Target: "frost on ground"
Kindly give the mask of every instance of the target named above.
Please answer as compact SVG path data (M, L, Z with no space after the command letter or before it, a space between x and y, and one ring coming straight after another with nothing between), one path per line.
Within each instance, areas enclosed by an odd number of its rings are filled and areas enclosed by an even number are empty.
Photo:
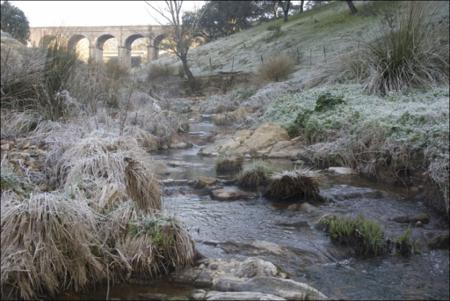
M389 170L391 177L396 178L412 175L412 173L423 172L439 187L445 200L445 209L448 213L448 173L449 113L448 88L435 88L427 92L413 91L406 94L392 94L382 97L364 94L360 85L336 85L315 88L299 93L285 94L275 99L268 107L263 117L265 120L278 123L295 135L302 135L310 146L317 160L329 160L339 164L348 165L369 176L380 176L383 169ZM324 110L317 110L317 99L325 96L333 98L342 98L344 102Z

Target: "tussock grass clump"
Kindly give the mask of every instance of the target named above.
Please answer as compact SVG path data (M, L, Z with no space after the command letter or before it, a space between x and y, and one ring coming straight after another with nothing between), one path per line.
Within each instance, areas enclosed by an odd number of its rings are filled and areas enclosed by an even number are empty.
M131 158L126 157L127 166L125 168L125 175L127 192L136 203L138 208L143 211L156 210L161 210L161 193L159 183L152 172L144 165L142 163Z
M409 256L415 252L415 245L411 238L411 230L409 227L403 234L396 239L395 244L396 252L401 255L405 257Z
M346 246L351 247L358 256L370 257L384 254L387 250L384 238L384 233L379 225L372 221L366 219L360 215L355 218L351 218L331 216L323 220L322 222L330 236L331 240L336 243Z
M220 125L218 126L227 125L231 125L236 123L240 123L244 121L247 115L247 110L244 108L240 108L236 110L231 112L227 112L219 114L213 115L212 119L215 125Z
M95 215L83 200L69 200L62 194L56 192L34 194L29 198L2 208L1 219L1 285L4 291L25 299L34 299L41 295L54 296L64 290L80 291L95 282L105 279L104 267L98 257L93 252L90 246L99 245L95 236L96 230L96 224Z
M271 168L268 165L261 161L253 162L251 166L247 168L242 172L238 175L238 183L239 187L246 189L252 190L256 190L260 186L266 185L269 183L270 177L273 172Z
M60 183L75 183L84 176L99 177L105 178L114 181L121 181L125 167L125 162L120 154L117 153L118 147L120 143L118 139L110 139L96 135L91 135L67 147L61 156L57 163L55 172Z
M158 137L155 136L151 134L151 133L136 126L126 126L124 130L124 134L127 135L134 137L137 141L139 145L147 151L153 151L158 149L159 147L159 141Z
M243 157L238 155L227 155L221 154L223 155L219 156L216 162L215 168L217 173L231 173L238 172L242 170L243 161Z
M158 180L153 172L153 165L146 157L146 153L139 147L136 140L128 137L110 137L94 133L72 145L66 146L59 155L54 168L54 173L59 185L69 192L83 195L96 210L103 211L108 211L116 207L121 203L131 199L136 203L137 209L147 212L161 209L161 194Z
M287 201L319 201L323 199L319 194L318 174L315 171L303 169L298 169L293 171L285 171L273 175L270 179L270 183L265 195L268 198L272 200Z
M24 61L17 68L20 70L13 75L8 75L7 80L2 81L2 108L12 108L21 111L28 109L34 110L40 112L43 117L47 119L56 120L65 115L67 108L67 99L60 92L67 88L68 83L73 73L74 68L77 62L77 56L75 52L68 50L63 44L59 37L45 49L33 50L36 54L29 55L29 62Z
M42 120L42 116L38 112L30 110L26 110L21 112L2 109L0 115L1 113L1 138L16 138L27 134L34 130L37 126Z
M164 274L183 267L192 264L194 256L194 245L188 233L172 218L165 218L161 216L155 216L151 217L143 217L133 221L128 224L128 232L124 239L119 241L116 246L123 256L129 263L133 270L132 276L142 278L150 278L158 274Z
M372 42L366 43L362 51L362 57L367 63L368 76L364 81L366 90L372 93L386 94L390 91L399 91L411 87L430 87L438 83L448 83L449 77L449 44L448 39L442 43L440 38L436 34L436 29L431 27L426 21L426 4L412 1L408 3L408 8L400 16L386 17L386 26L379 31L381 36Z
M289 57L285 55L279 55L269 60L261 65L257 72L259 79L263 81L273 81L277 82L286 79L294 70L295 61Z
M172 137L178 132L183 132L187 130L188 126L185 118L179 114L171 111L156 109L152 106L147 106L138 110L129 112L126 121L126 126L137 127L150 134L159 138L159 146L165 145L169 145ZM138 135L135 137L140 138L140 136ZM136 134L139 134L137 131Z

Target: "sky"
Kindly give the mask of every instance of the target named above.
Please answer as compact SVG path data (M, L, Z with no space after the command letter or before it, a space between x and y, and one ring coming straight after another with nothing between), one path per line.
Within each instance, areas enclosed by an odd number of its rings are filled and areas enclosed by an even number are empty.
M16 6L22 10L30 23L30 27L53 26L96 26L119 25L157 25L161 22L165 24L164 20L160 17L143 1L10 1L11 4ZM186 1L183 4L183 10L187 11L195 10L203 5L205 1ZM156 6L161 7L165 5L163 1L149 1Z

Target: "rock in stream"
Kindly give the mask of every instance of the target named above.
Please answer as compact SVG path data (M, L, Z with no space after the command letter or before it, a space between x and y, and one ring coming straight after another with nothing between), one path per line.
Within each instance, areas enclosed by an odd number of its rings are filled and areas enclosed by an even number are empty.
M173 275L173 281L180 283L189 283L202 289L194 292L191 297L196 300L303 300L308 299L319 300L328 299L325 295L316 289L306 284L289 279L285 279L286 275L279 270L276 266L269 262L256 257L250 257L243 261L214 259L206 259L198 265L184 270Z

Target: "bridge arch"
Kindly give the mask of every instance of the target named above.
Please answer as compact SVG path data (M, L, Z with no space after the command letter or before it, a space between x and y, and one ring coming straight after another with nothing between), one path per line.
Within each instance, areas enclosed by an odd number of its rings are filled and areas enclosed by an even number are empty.
M133 34L127 37L124 44L125 48L128 48L126 49L131 50L132 45L134 41L141 38L145 38L145 36L144 35L140 33L135 33L137 34Z
M120 43L117 38L113 35L108 33L104 33L97 37L95 41L95 56L97 61L102 62L104 59L104 49L105 43L112 40L113 39L117 41L117 43ZM118 48L117 47L114 51L114 52L119 51L118 55L119 57L121 56L120 52Z
M69 38L68 43L67 45L69 50L75 50L78 43L80 41L85 38L88 39L90 45L90 42L86 35L80 34L74 34Z
M115 38L113 35L109 34L103 34L98 37L97 38L95 44L96 48L103 51L103 48L106 41L110 39Z
M133 67L141 65L143 61L148 62L152 60L154 50L151 45L149 36L142 33L135 33L130 35L125 39L123 43L122 54L122 62L127 65ZM146 41L143 45L142 42L145 40ZM137 40L142 40L140 42Z
M92 59L93 54L91 50L91 42L89 38L85 35L83 34L75 34L71 36L70 36L67 42L67 47L69 51L73 51L77 53L78 57L82 60L87 62L91 57Z
M170 36L164 33L162 34L160 34L155 37L152 42L154 50L152 60L154 60L158 59L159 56L160 44L163 40L169 37Z

